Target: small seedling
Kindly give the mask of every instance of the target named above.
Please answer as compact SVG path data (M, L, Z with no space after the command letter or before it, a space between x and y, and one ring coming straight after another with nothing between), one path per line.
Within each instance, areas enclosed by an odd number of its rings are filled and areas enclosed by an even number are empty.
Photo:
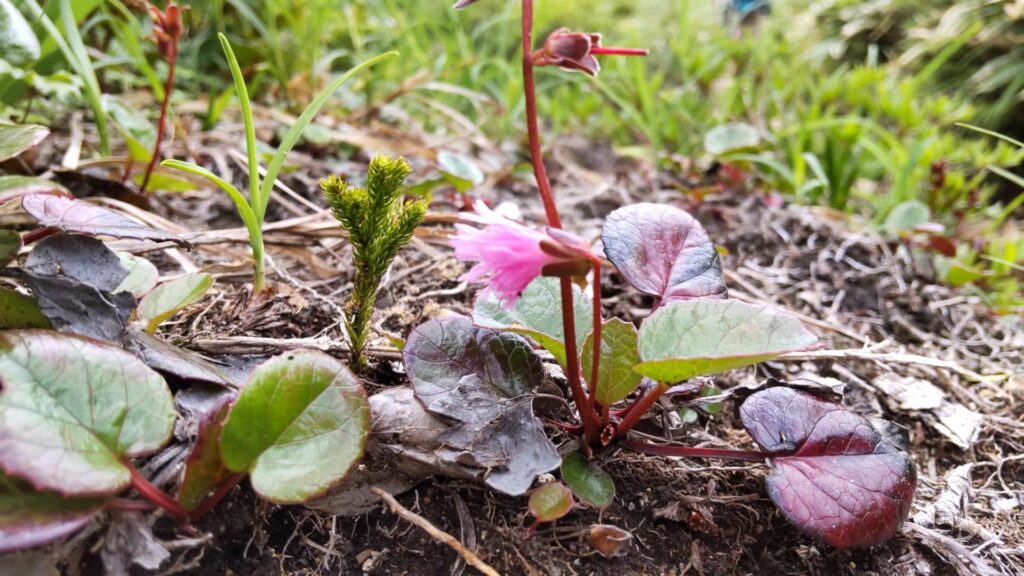
M353 365L365 366L366 362L363 352L369 335L370 323L380 285L400 249L409 242L414 231L426 214L427 204L424 200L403 201L404 183L412 169L404 159L377 155L370 163L365 188L351 187L338 176L326 178L321 183L323 193L335 217L348 233L352 248L355 274L353 292L347 304L345 323L352 349Z
M182 170L205 178L228 194L242 219L249 235L253 258L253 293L260 293L266 288L265 275L264 242L262 231L272 188L284 164L286 158L314 117L333 93L360 71L376 64L396 57L397 53L389 52L370 59L356 66L336 79L315 97L284 136L269 165L261 184L254 119L247 87L241 69L229 42L223 34L218 34L232 74L244 124L248 165L249 194L248 198L230 183L205 168L192 163L175 160L166 160L160 165Z

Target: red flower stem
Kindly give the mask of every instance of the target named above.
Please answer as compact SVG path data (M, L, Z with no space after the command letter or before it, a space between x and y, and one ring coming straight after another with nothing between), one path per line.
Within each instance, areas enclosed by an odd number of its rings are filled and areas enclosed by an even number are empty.
M560 280L565 352L566 356L566 374L583 426L585 442L586 446L595 446L594 442L598 440L598 429L592 406L592 400L583 389L580 379L580 372L575 336L575 320L573 312L572 287L571 280L563 275Z
M161 106L161 110L157 130L156 139L151 159L147 167L143 181L140 187L140 192L145 193L149 181L152 173L159 158L161 144L164 136L166 120L169 104L174 83L176 63L178 52L178 37L172 37L170 45L170 52L167 58L169 68L165 85L164 96Z
M646 394L637 400L627 408L622 421L618 424L615 436L620 438L633 427L641 418L655 403L661 396L668 387L658 384Z
M22 235L22 244L26 246L35 242L56 234L61 231L55 227L41 227L28 232Z
M678 457L699 458L717 458L731 460L758 462L772 456L766 452L741 450L689 447L685 446L665 445L655 444L628 439L624 439L620 442L622 446L638 452L655 455Z
M607 55L630 56L645 56L649 55L649 50L645 49L631 48L603 47L592 47L590 51L591 55Z
M131 475L131 485L143 497L164 510L175 519L183 522L189 519L188 515L180 506L176 501L151 483L135 468L130 463L124 464L129 468Z
M543 160L538 122L536 100L536 93L532 55L533 0L522 0L522 60L526 114L529 145L532 165L544 207L549 226L556 228L561 228L561 223Z
M528 136L531 161L549 226L561 229L561 223L545 167L543 161L536 102L536 91L532 56L533 0L522 0L522 63ZM567 377L583 426L586 446L594 446L599 440L598 423L594 415L592 405L581 385L579 364L575 339L575 325L571 281L567 276L560 279Z
M198 520L213 510L216 506L246 475L243 472L232 476L225 480L211 496L206 499L194 510L188 513L190 520Z

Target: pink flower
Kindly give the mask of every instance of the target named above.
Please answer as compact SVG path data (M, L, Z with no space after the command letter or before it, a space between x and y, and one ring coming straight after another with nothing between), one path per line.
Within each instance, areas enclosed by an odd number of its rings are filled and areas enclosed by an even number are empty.
M456 224L457 234L449 240L458 260L476 263L460 280L487 283L485 291L496 295L506 308L511 308L526 286L538 276L578 276L586 273L596 258L582 239L562 230L548 228L544 231L533 229L503 217L487 207L479 200L474 206L476 213L463 217L476 225Z

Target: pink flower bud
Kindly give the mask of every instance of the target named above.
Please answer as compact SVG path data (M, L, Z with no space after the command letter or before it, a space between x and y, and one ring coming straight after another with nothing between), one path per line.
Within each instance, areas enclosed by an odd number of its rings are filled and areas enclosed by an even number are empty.
M560 28L549 35L542 47L533 53L532 57L534 66L557 66L567 70L581 71L595 77L601 69L595 55L613 55L644 56L648 54L648 50L627 48L605 48L601 46L602 34L573 32L566 28Z

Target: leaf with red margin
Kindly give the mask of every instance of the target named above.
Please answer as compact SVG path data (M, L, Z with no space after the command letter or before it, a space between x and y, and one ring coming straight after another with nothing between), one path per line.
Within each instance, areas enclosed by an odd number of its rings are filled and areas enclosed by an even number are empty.
M220 450L220 438L233 398L229 395L224 395L219 401L218 406L201 417L194 446L186 459L181 484L178 495L178 502L187 513L196 510L217 487L232 475L223 465Z
M703 297L725 297L727 292L719 256L702 225L688 213L672 206L647 203L638 203L617 209L609 215L602 232L602 240L605 253L629 284L641 292L660 297L663 303Z
M773 470L766 480L770 497L786 518L804 532L838 548L869 547L891 538L908 515L916 486L916 468L907 453L908 437L905 429L888 421L866 419L836 404L790 388L775 387L753 394L739 409L743 425L757 443L768 453Z
M141 224L116 211L63 195L47 194L33 194L22 197L22 208L45 227L58 229L68 233L109 236L119 238L139 239L157 241L170 241L182 245L189 245L186 241L172 233Z
M101 510L102 500L87 498L67 498L53 492L35 492L24 482L0 473L0 555L45 545L75 532L91 520Z

